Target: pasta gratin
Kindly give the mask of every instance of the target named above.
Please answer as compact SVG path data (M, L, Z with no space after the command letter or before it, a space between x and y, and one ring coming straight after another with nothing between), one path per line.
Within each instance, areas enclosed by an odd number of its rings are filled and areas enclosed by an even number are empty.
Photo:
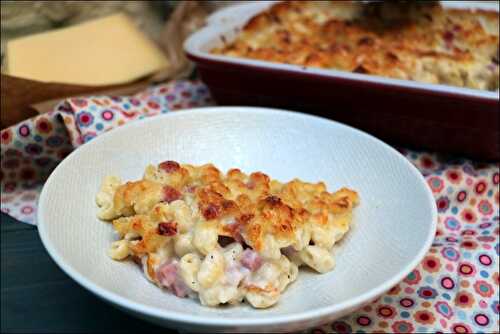
M284 184L273 180L259 171L248 175L235 168L224 174L211 164L196 166L166 160L157 166L148 165L141 180L123 183L117 176L106 176L95 199L100 209L98 217L104 220L110 221L121 239L111 244L110 255L113 259L122 260L130 257L142 266L146 277L160 287L166 288L179 297L198 296L203 305L236 304L245 300L255 308L265 308L275 304L286 287L297 278L299 266L305 265L320 273L331 271L335 262L331 251L334 245L349 229L353 208L358 202L358 195L354 190L343 188L333 193L328 193L324 183L306 183L296 179Z
M499 90L499 15L497 11L444 8L437 3L408 1L407 12L399 19L388 19L393 16L397 17L397 6L385 6L386 12L368 12L363 4L358 1L286 1L274 5L269 9L252 17L230 44L223 39L224 45L210 51L214 54L255 59L274 62L341 70L437 84L442 84L486 90Z

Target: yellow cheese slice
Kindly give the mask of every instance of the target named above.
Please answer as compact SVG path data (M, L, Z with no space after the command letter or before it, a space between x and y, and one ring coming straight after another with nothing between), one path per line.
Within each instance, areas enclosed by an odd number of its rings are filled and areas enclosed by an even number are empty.
M130 82L146 76L168 67L169 63L162 51L137 28L128 16L121 14L116 14L110 16L90 21L74 26L12 40L7 43L7 74L19 77L46 82L53 82L86 85L110 85Z

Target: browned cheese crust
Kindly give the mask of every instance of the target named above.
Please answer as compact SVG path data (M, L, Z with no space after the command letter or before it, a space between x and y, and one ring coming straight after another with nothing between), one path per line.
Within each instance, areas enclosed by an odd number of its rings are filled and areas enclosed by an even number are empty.
M358 195L354 190L343 188L333 193L328 192L324 183L320 182L315 184L303 182L296 179L285 184L271 179L265 173L257 172L246 175L238 169L230 169L226 175L210 164L197 167L169 162L176 167L169 169L150 166L146 171L145 179L120 185L116 190L113 197L113 208L115 217L126 216L115 220L113 225L121 237L130 232L139 235L141 239L130 247L134 255L141 255L153 252L170 236L166 226L161 231L158 225L170 223L162 206L157 204L181 200L191 203L196 224L215 224L219 235L236 239L243 238L244 242L260 253L264 246L265 235L270 235L283 248L297 243L298 232L304 229L304 224L316 225L322 228L335 228L345 233L349 227L353 207L358 201ZM175 230L174 221L168 227Z
M279 3L250 19L233 42L210 51L216 54L290 64L340 70L438 84L442 84L486 90L497 90L499 86L498 52L499 42L498 36L499 20L498 12L480 10L456 9L445 9L440 6L411 6L406 19L395 24L364 15L362 6L359 2L337 1L289 1Z

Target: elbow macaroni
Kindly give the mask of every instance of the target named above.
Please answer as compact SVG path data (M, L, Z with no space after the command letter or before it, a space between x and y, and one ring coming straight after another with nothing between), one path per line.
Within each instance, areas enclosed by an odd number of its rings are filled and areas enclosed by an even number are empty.
M198 280L197 275L200 269L201 263L200 257L194 253L190 253L183 256L180 261L180 265L181 275L187 285L194 291L199 292L199 284Z
M98 218L106 220L112 219L117 217L114 208L114 195L118 187L121 183L120 177L112 176L107 176L103 181L99 192L96 197L96 203L100 208L101 210L98 214Z
M198 296L202 305L237 304L245 300L255 308L265 308L274 305L289 285L297 279L300 265L307 265L322 274L334 268L334 259L331 253L333 245L346 234L352 219L352 210L358 201L357 195L354 191L344 188L334 193L328 193L323 183L312 184L296 180L283 184L259 172L246 175L235 169L229 171L225 176L210 164L197 167L168 161L155 166L148 166L142 180L124 183L117 177L106 177L96 197L96 203L100 207L99 218L111 221L120 239L112 243L109 254L112 259L123 260L130 257L142 265L145 276L160 287L165 287L180 296Z
M176 255L180 257L184 256L186 254L195 252L196 250L193 244L193 238L192 233L184 233L186 234L181 234L175 237L175 245L174 247Z
M122 260L126 258L130 253L130 251L127 240L120 240L112 243L111 247L109 251L109 254L112 259L118 260Z
M309 266L320 273L324 273L332 270L335 264L333 256L330 251L324 248L317 246L311 245L313 246L308 246L301 250L299 254L302 261Z
M197 276L199 282L201 286L207 288L213 286L218 279L223 274L225 261L223 256L220 251L216 250L207 254L201 264L200 269Z

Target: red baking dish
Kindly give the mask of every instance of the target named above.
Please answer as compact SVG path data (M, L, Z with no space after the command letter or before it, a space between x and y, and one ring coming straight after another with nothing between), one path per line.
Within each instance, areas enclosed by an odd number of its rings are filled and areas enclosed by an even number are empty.
M230 7L210 17L206 26L191 36L185 43L185 50L189 58L195 62L202 79L208 86L216 101L222 105L243 105L276 107L311 113L336 120L364 130L393 144L468 156L477 159L500 160L500 130L499 91L494 92L401 80L348 72L305 67L209 54L211 49L231 40L251 17L268 7L272 2L257 2ZM444 6L480 6L475 4L445 2ZM498 12L498 2L479 5Z

